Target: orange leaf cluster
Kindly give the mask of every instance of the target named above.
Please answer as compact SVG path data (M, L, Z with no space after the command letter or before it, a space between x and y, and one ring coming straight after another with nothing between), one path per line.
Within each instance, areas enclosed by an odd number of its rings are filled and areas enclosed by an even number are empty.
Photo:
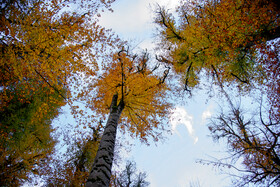
M96 89L97 96L89 99L89 104L90 106L99 113L103 115L107 114L112 100L113 95L117 92L119 96L118 101L119 103L122 99L124 103L124 111L123 109L120 128L123 130L128 129L131 135L138 137L145 142L147 142L147 137L151 136L157 141L161 133L155 131L164 129L162 121L167 116L169 107L171 106L168 101L163 99L166 95L167 87L148 67L148 59L146 54L140 57L128 55L126 52L122 51L113 55L112 60L104 70L103 74L91 87Z
M10 3L6 5L1 16L2 23L0 32L5 33L1 39L1 48L0 69L1 73L0 82L2 89L0 96L1 108L11 99L7 96L6 91L13 87L20 85L23 89L22 95L23 99L30 96L38 87L50 87L53 89L48 89L50 93L60 90L66 87L70 84L76 84L70 78L81 72L87 76L91 76L95 74L96 66L96 58L102 53L105 48L106 44L112 45L113 41L110 35L107 35L107 31L98 25L96 21L90 21L91 14L80 15L75 12L63 12L62 0L49 2L37 1L31 5L26 1ZM108 4L105 0L103 3ZM68 91L68 98L70 96Z

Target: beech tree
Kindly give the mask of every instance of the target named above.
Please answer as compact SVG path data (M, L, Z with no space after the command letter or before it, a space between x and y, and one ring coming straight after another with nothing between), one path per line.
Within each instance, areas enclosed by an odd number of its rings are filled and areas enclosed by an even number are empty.
M1 48L1 57L0 62L1 76L0 80L1 90L1 107L5 107L12 98L7 95L12 85L20 85L22 99L28 99L31 94L36 90L38 85L52 89L45 89L47 93L57 92L61 89L67 87L67 92L64 99L71 98L69 84L73 87L77 84L72 77L78 78L81 73L90 76L95 75L96 60L98 56L104 50L106 45L113 45L113 41L110 35L106 35L107 31L99 25L94 17L98 12L99 7L103 4L107 5L110 2L104 1L95 1L90 4L90 9L86 12L81 13L74 11L70 12L65 10L65 6L71 6L70 2L61 0L55 1L42 1L38 0L30 1L4 1L1 7L1 38L0 42ZM87 1L81 1L80 8L84 11L83 4L88 6Z
M258 58L260 52L266 55L273 53L273 47L265 47L268 45L275 45L267 42L280 37L279 16L279 7L277 1L272 1L256 0L252 1L240 0L226 0L186 1L183 0L177 9L178 19L160 6L157 11L157 16L155 20L159 27L159 38L160 36L159 48L162 53L158 56L158 60L167 63L172 64L176 72L182 75L182 79L185 84L185 90L189 91L199 83L201 76L206 74L209 78L213 79L213 83L221 82L231 84L236 84L244 88L250 88L255 83L263 84L266 80L266 72L263 71L263 65Z
M247 118L249 114L244 114L240 108L236 108L229 99L230 111L222 114L213 120L209 128L215 139L225 139L228 144L231 161L241 160L244 167L244 175L240 177L244 183L262 184L279 186L279 116L279 39L280 35L279 18L279 1L256 0L252 1L242 0L222 0L188 1L182 0L177 9L176 17L163 7L159 7L155 21L159 27L159 35L160 39L158 47L161 54L157 57L160 62L171 64L176 72L182 76L182 80L185 85L185 90L190 91L201 83L201 77L205 76L221 89L225 86L237 86L240 90L260 89L268 98L268 105L269 109L258 116ZM230 164L217 161L213 163L219 166L235 167Z
M57 0L52 1L30 0L5 0L1 2L0 13L1 24L0 29L1 36L0 41L0 126L1 148L0 152L1 178L1 185L17 184L28 178L30 172L36 174L38 168L53 150L56 141L51 135L52 130L51 122L58 114L59 108L67 103L71 105L74 99L72 91L77 89L81 84L76 80L94 75L97 67L97 60L108 46L112 46L119 40L114 38L110 33L98 24L98 12L105 8L110 10L110 4L114 1L79 1Z
M130 55L124 49L113 55L112 62L107 65L102 76L91 86L98 95L88 100L89 106L91 107L104 116L111 110L102 136L98 151L89 176L87 181L86 186L109 186L110 182L112 162L113 162L115 141L118 124L120 124L120 128L123 132L128 131L134 137L140 138L140 140L147 143L149 137L156 141L161 137L162 132L165 128L162 122L168 115L168 109L171 105L168 101L163 99L166 95L167 87L164 83L165 76L160 77L155 74L155 68L150 70L148 62L148 56L145 52L142 56Z
M159 48L162 53L158 56L158 60L164 63L171 64L176 72L181 75L186 90L190 92L195 87L199 86L202 76L206 76L211 81L211 86L216 85L221 88L224 86L237 86L242 93L252 89L259 89L268 97L269 116L279 122L280 107L279 103L280 99L279 62L280 30L279 23L279 1L271 0L273 1L257 0L252 1L242 0L217 0L195 1L183 1L177 9L178 18L171 14L166 9L159 7L155 21L159 27L159 38L160 36Z

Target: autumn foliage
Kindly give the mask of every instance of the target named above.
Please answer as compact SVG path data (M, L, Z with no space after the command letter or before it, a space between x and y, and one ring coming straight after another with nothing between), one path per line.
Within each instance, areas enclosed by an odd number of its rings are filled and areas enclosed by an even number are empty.
M67 2L59 1L46 2L42 1L14 1L14 3L7 2L2 10L1 19L2 19L1 32L3 36L1 39L1 84L2 88L1 95L1 106L5 106L7 102L11 99L6 93L10 86L22 85L24 89L21 93L22 98L28 97L33 91L37 89L36 86L51 88L49 92L56 92L64 87L68 85L70 78L78 72L82 72L88 75L93 75L95 66L97 53L103 49L102 46L106 44L105 40L111 40L105 36L105 30L97 24L95 20L90 20L88 13L80 14L73 12L62 11ZM97 49L97 43L101 43L98 47L100 50ZM70 97L68 92L65 97Z
M267 45L262 47L262 50L260 50L260 55L259 59L262 65L263 69L265 73L265 80L264 85L265 91L268 97L270 109L271 117L275 119L273 120L279 121L280 119L280 75L279 54L280 41L279 40L271 42Z
M157 67L151 67L151 63L149 63L149 55L145 52L138 56L129 54L127 50L123 50L112 55L112 61L104 66L104 73L100 76L98 78L94 84L90 85L90 90L94 90L97 95L89 100L88 99L89 106L100 114L104 115L108 114L108 109L110 108L113 95L118 93L118 104L122 99L124 103L124 109L121 115L120 128L123 132L128 131L132 136L136 136L146 143L148 137L152 137L154 140L158 140L161 136L162 130L165 129L162 120L166 119L168 113L168 109L172 105L165 100L168 88L164 82L164 75L158 74L156 72Z
M234 87L242 94L248 94L252 91L259 91L266 99L262 103L259 96L254 102L260 104L259 114L251 115L246 113L240 108L233 105L229 96L225 94L229 104L229 111L226 110L223 103L223 113L213 118L209 128L215 140L226 139L229 156L226 163L221 160L210 162L219 167L237 168L239 178L236 185L244 186L245 184L252 183L256 185L279 186L279 114L280 110L279 99L280 92L279 77L279 39L280 35L279 14L279 2L274 0L270 1L260 0L249 1L245 0L218 0L192 1L182 0L176 11L176 17L163 7L158 7L155 21L159 27L159 50L158 60L164 63L171 64L176 73L180 75L186 90L190 92L203 81L210 80L210 88L217 84L218 91L223 94L225 86ZM242 169L236 166L241 160Z
M185 84L185 89L189 90L200 82L201 75L208 75L208 77L213 79L214 83L220 82L240 85L244 88L248 88L250 84L256 83L262 83L264 79L262 65L257 59L259 50L265 50L266 42L275 39L279 37L279 11L274 1L254 0L256 1L236 0L228 0L214 1L211 0L207 1L181 1L181 5L177 8L178 16L178 21L164 8L158 8L158 16L155 21L160 26L160 47L165 46L162 54L160 60L164 62L172 64L176 72L181 73ZM271 53L267 50L266 53Z
M20 185L35 175L47 176L47 183L51 186L67 185L79 186L85 183L99 143L99 138L85 139L72 145L73 152L65 163L53 157L54 148L58 140L53 134L52 122L58 115L61 107L67 104L71 108L73 116L85 129L89 127L83 121L96 122L101 116L102 120L113 114L109 121L108 125L132 136L138 138L143 142L148 143L151 137L155 142L160 139L166 127L170 107L169 88L165 82L170 69L164 70L160 65L152 66L147 52L137 55L132 54L123 47L120 51L116 52L123 43L109 31L98 24L99 12L105 9L111 10L110 5L115 0L73 0L53 0L49 1L33 0L3 0L0 9L0 169L0 185L6 186L10 184ZM222 90L224 86L236 86L243 91L258 89L266 94L269 108L265 120L261 114L259 119L245 121L240 111L231 105L231 113L220 115L209 128L216 139L227 137L230 150L243 159L242 165L253 175L247 175L248 180L257 184L265 178L271 184L279 183L279 147L278 143L280 114L279 51L280 40L279 3L275 0L270 1L264 0L201 0L197 1L181 0L181 4L177 8L177 18L162 7L158 7L155 21L159 28L159 40L157 60L173 67L175 73L180 74L186 90L190 92L193 88L198 87L204 77L211 81L211 85L218 85ZM76 101L82 102L86 109L91 109L95 115L88 114L77 106L74 106ZM112 162L114 146L108 154ZM115 134L109 134L108 139L115 141ZM104 58L107 52L113 52Z
M167 87L164 81L168 73L167 71L162 77L156 75L156 71L158 67L152 68L149 66L147 53L142 54L141 56L131 55L123 47L120 51L112 55L110 63L105 65L103 74L91 85L89 85L89 90L93 90L96 96L89 98L82 93L81 98L88 102L88 106L104 117L109 114L100 143L91 171L86 183L87 187L96 186L109 186L112 172L111 170L113 162L117 130L119 126L123 132L129 132L132 137L137 137L143 142L147 143L150 136L155 142L161 137L162 131L165 129L162 121L168 117L169 109L171 105L167 99ZM87 96L91 93L87 91Z
M1 4L0 23L1 21L0 31L1 35L0 42L0 120L1 145L0 150L1 185L7 185L12 183L17 185L27 180L30 173L39 174L37 169L41 167L45 158L46 158L52 153L56 141L52 135L53 129L51 125L52 120L58 115L60 107L67 103L71 104L73 99L71 92L78 85L74 78L81 74L87 76L91 76L95 74L97 60L104 51L106 47L113 44L113 40L104 28L98 25L97 20L97 16L100 9L109 8L112 1L69 1L59 0L51 1L29 0L4 0ZM70 9L71 5L78 9Z

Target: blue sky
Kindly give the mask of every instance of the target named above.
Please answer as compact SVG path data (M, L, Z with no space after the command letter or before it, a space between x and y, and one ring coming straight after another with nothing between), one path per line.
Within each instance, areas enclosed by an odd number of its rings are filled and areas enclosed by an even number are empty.
M230 181L226 176L218 175L218 172L213 170L211 166L205 166L194 162L198 159L203 158L209 158L208 155L219 157L223 150L221 146L213 143L206 126L207 118L213 114L217 108L214 101L210 101L206 103L207 97L202 91L197 93L195 97L188 99L187 104L178 104L174 110L174 114L169 119L172 125L173 135L168 135L166 140L162 143L152 144L149 146L144 145L135 140L131 140L135 145L129 153L123 155L136 161L138 170L146 171L148 175L148 179L152 187L185 187L189 186L190 182L198 180L201 186L210 187L214 187L229 186ZM117 34L123 38L132 42L135 47L152 49L154 33L153 16L151 5L158 3L167 7L172 11L178 2L175 0L117 0L113 5L113 13L104 12L101 17L101 24L107 28L111 28Z

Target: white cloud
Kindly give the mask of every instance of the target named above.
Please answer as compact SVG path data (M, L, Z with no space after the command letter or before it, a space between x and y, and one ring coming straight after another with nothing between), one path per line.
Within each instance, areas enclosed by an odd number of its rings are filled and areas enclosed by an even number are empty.
M202 124L205 124L208 119L212 116L212 106L211 106L207 108L207 110L203 112L201 117L202 119Z
M176 107L172 112L171 117L170 115L170 120L172 127L172 131L179 135L181 134L176 129L178 125L184 125L186 127L189 134L193 139L195 144L198 140L198 137L195 136L193 125L193 117L187 113L187 111L182 107Z
M209 110L205 111L202 113L202 119L205 120L211 117L212 115L211 111Z
M143 49L147 49L151 50L155 48L155 43L153 43L153 39L146 39L138 43L138 47L142 48Z
M153 1L159 4L159 5L163 5L170 9L175 9L177 5L178 6L179 5L179 1L177 0L155 0Z
M100 20L102 25L108 28L112 28L116 33L121 34L127 35L127 33L137 33L142 32L147 29L148 29L149 25L148 23L150 19L151 20L149 12L146 1L138 1L124 0L119 2L116 2L113 6L114 12L112 13L110 12L102 14L102 16Z
M103 13L100 19L100 23L107 28L112 28L116 33L121 34L126 36L131 35L135 35L141 33L147 36L147 32L151 32L153 28L153 21L154 13L151 8L157 3L160 5L164 5L171 10L175 8L179 1L173 0L132 0L134 1L128 0L121 0L115 2L112 7L114 11L113 13L109 12Z

